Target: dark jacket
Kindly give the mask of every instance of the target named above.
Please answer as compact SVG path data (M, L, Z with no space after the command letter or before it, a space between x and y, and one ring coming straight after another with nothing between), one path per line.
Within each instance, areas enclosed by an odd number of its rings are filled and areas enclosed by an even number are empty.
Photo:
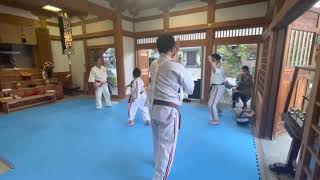
M237 90L242 94L246 95L247 97L251 97L253 84L253 79L252 75L249 74L245 76L242 74L240 74L237 78L238 85Z

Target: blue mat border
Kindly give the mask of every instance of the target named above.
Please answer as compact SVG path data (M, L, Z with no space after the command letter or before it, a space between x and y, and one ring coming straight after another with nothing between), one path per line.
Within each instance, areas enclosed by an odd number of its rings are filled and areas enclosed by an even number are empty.
M250 125L250 127L252 134L253 145L254 147L256 158L256 165L257 167L259 180L262 180L261 170L261 166L257 152L256 143L256 138L254 134L254 130L253 125Z

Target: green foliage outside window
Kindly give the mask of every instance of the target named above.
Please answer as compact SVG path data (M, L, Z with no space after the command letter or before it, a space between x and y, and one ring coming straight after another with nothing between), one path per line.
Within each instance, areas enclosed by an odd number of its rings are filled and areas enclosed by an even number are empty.
M234 46L226 45L221 45L217 47L217 52L222 55L224 62L224 66L227 78L228 77L236 77L241 71L242 66L241 59L248 59L248 58L250 54L249 53L248 46L244 45L238 45Z

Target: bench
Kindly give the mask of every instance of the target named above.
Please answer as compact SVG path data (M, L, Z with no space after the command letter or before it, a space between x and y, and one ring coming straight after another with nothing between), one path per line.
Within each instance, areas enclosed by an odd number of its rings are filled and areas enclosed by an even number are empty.
M46 92L48 93L43 94L30 96L21 98L6 100L0 101L2 111L6 113L8 113L14 111L39 105L56 101L56 95L57 94L49 92L51 93Z

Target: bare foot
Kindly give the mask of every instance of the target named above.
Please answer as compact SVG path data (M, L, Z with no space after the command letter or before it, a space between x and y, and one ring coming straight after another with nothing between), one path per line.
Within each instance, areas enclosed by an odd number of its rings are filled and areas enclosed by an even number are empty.
M209 124L212 125L219 125L220 123L220 121L218 120L213 120L209 121Z
M134 125L134 121L132 120L128 120L128 126L133 126Z

